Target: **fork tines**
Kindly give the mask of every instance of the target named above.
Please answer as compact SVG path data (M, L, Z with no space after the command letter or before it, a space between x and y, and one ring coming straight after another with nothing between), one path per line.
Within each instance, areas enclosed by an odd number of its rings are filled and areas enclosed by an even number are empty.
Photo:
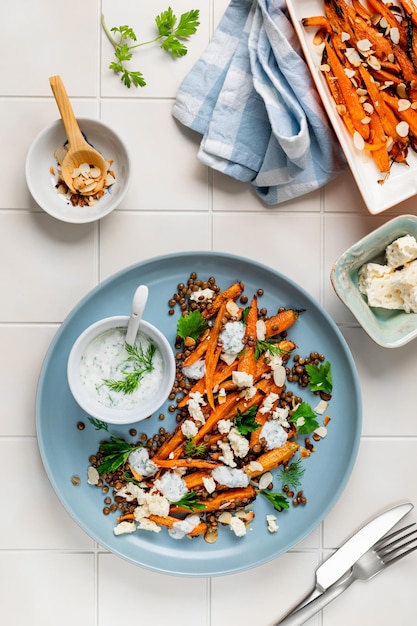
M374 545L374 550L377 552L383 563L387 565L393 563L404 556L416 550L417 550L417 531L416 524L412 523L384 537ZM405 532L410 529L414 529L409 532Z

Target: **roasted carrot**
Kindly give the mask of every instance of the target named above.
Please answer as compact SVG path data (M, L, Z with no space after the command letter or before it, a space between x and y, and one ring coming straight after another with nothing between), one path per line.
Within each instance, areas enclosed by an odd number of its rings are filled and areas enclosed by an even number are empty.
M346 74L343 66L337 56L332 46L326 41L325 43L328 61L333 72L338 81L341 92L343 96L346 107L350 114L354 128L366 141L369 137L369 125L363 122L367 117L357 92L351 81Z
M221 305L211 332L208 346L205 358L205 368L206 368L204 380L205 380L206 393L208 402L211 407L214 408L214 398L213 394L214 380L214 375L220 354L223 347L218 345L220 333L224 324L224 316L227 304L227 299Z
M210 334L210 329L207 329L204 333L204 337L200 340L197 346L191 353L182 363L181 367L189 366L194 364L201 358L205 355L207 348L209 344Z
M256 464L261 464L262 469L255 467L255 468L249 463L245 468L251 478L258 476L277 467L281 464L285 463L293 457L299 448L299 444L292 441L287 441L282 447L273 449L262 454L256 459Z
M390 95L383 90L382 95L384 100L389 106L398 118L408 124L410 133L414 136L417 136L417 111L410 106L406 109L403 109L400 105L399 99L396 97Z
M228 489L220 493L213 498L198 501L200 505L204 505L204 513L220 510L227 510L240 508L250 503L256 496L256 491L252 485L247 487L235 488ZM182 507L173 505L171 508L172 513L180 513L186 510Z
M228 301L235 301L239 298L242 293L244 289L244 284L240 282L236 282L222 292L218 293L216 297L211 304L202 313L203 317L210 318L217 314L224 303Z
M219 362L214 374L213 381L214 388L220 385L231 376L232 372L235 368L235 364L228 365L223 362ZM205 390L205 381L204 377L196 381L196 382L189 391L178 403L178 405L180 408L185 406L190 398L191 394L198 392L203 394Z
M269 337L277 335L289 329L297 320L299 316L299 311L292 309L286 309L279 312L271 317L265 321L266 333L266 337Z
M153 460L157 466L163 469L187 468L192 469L194 468L199 469L214 469L221 464L208 460L201 459L195 458L190 458L158 459L153 458Z
M258 316L257 297L253 295L246 320L245 339L245 348L240 354L237 368L239 372L244 372L255 377L256 373L256 362L255 355L257 335L257 324Z

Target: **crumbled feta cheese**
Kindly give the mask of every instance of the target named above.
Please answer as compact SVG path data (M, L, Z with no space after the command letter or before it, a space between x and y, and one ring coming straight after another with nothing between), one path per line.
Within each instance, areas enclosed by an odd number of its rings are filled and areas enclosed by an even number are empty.
M161 478L154 481L154 485L156 489L162 493L170 502L176 502L182 498L188 491L186 484L182 478L178 474L174 472L166 472Z
M360 269L358 274L359 280L358 285L360 291L366 295L369 305L375 307L380 307L388 309L403 310L406 312L417 312L417 259L405 264L401 269L393 269L386 266L379 266L376 264L367 264ZM378 277L378 270L380 274Z
M275 420L267 420L261 429L260 438L265 439L266 443L266 449L270 450L281 447L287 441L288 435L282 426Z
M179 520L178 522L174 522L173 526L168 531L171 538L176 539L181 539L185 536L192 532L196 526L200 523L200 517L195 514L187 516L184 520Z
M406 235L398 238L386 247L386 255L387 265L391 268L397 268L416 259L417 259L417 241L413 235Z
M97 485L99 480L100 476L96 468L92 466L89 466L87 472L87 483L91 485Z
M153 521L145 518L141 520L140 521L138 527L139 530L144 530L152 532L158 533L161 531L161 527Z
M204 288L206 289L199 289L191 293L189 299L196 302L206 302L212 300L214 295L214 291L208 288Z
M255 386L251 386L245 388L240 392L239 397L245 400L250 400L257 393L257 389Z
M243 521L243 520L236 516L233 516L230 521L229 524L230 529L232 530L237 537L241 537L245 535L246 533L246 527Z
M272 409L275 403L278 399L279 398L278 394L271 392L264 398L261 408L260 407L259 412L263 414L271 412Z
M122 521L114 527L113 532L116 536L135 532L137 529L137 527L135 522L127 521Z
M358 280L358 285L359 289L367 298L369 305L373 307L380 307L388 309L402 309L402 300L398 291L393 287L392 280L392 274L389 268L385 272L385 266L377 266L377 264L368 264L359 269Z
M237 457L242 458L246 456L249 450L249 442L247 438L240 434L238 430L233 427L230 431L228 435L228 439L230 443L232 449L234 453Z
M223 347L223 352L235 356L244 349L244 345L243 341L245 334L245 327L243 323L239 321L228 321L225 325L219 336L219 340Z
M289 408L290 407L287 406L283 407L276 407L272 414L272 418L278 422L279 424L285 428L288 428L290 425L288 419L289 412Z
M223 419L218 421L217 428L220 434L228 434L232 426L232 421L230 420Z
M252 374L248 374L245 372L237 371L233 371L232 374L232 379L233 383L237 385L238 388L248 387L252 387L253 385L253 376Z
M115 492L115 495L124 499L129 502L136 500L139 504L143 502L146 494L144 490L140 487L134 483L129 482L121 487L120 489Z
M205 423L205 419L201 407L206 405L203 395L199 392L194 392L190 394L190 398L187 402L188 411L191 417L203 424Z
M232 488L237 487L247 487L249 484L249 479L248 475L244 470L240 469L223 466L220 466L212 470L211 474L215 481L219 484L228 487Z
M142 447L132 451L128 457L128 462L133 471L142 476L145 477L155 474L158 470L157 466L149 457L149 452L146 447Z
M223 387L219 389L217 397L219 405L220 404L224 404L224 403L226 400L226 391Z
M265 356L271 369L274 369L279 366L282 365L282 357L278 354L272 354L268 349L265 355Z
M181 430L183 434L186 438L192 438L197 434L198 430L198 429L194 421L188 419L183 422L181 426Z
M182 367L182 373L188 378L194 380L198 380L202 378L205 374L206 368L205 363L205 359L201 358L191 365L186 366Z
M269 515L266 515L267 527L269 532L273 533L278 531L279 527L276 522L276 516L271 514L267 514Z
M234 460L234 455L230 445L227 442L219 441L217 445L221 449L222 453L222 454L219 458L219 460L223 462L224 464L229 466L232 467L236 467L237 464Z

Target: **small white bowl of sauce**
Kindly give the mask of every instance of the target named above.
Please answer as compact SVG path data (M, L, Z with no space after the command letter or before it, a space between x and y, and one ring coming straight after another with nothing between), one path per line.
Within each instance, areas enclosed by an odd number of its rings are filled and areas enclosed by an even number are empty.
M113 316L96 322L83 331L72 347L67 364L67 376L70 389L77 403L91 416L102 421L115 424L129 424L148 418L163 405L171 392L175 378L176 369L173 351L165 336L154 326L144 320L141 321L134 345L130 346L125 341L129 316Z

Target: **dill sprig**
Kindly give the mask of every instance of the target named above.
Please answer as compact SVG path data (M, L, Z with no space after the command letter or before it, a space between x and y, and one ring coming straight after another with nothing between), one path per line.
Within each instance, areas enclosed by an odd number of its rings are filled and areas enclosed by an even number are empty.
M126 350L129 356L126 360L126 364L134 364L134 370L124 369L121 370L125 377L119 380L107 379L103 379L104 383L110 390L127 394L131 394L136 390L144 375L154 370L153 359L156 349L155 345L151 343L145 351L143 349L141 345L130 345L125 343Z

